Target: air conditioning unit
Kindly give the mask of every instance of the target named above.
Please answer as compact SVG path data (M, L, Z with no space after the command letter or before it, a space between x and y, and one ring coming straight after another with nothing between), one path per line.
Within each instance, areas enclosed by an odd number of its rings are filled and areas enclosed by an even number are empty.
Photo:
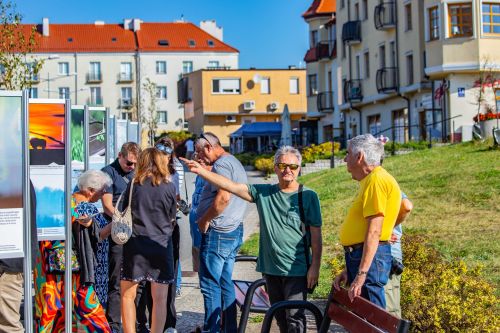
M251 100L249 101L245 101L243 104L243 109L246 111L254 110L255 108L255 101Z
M277 102L271 102L269 105L270 110L277 110L279 107L279 103Z
M236 121L236 116L231 115L227 115L229 116L226 116L226 123L235 123Z

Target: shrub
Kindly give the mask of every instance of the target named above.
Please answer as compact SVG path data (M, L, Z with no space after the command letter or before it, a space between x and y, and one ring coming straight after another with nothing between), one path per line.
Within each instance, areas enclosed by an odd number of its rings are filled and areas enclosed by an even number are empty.
M316 160L321 159L327 159L331 158L332 154L332 142L326 142L319 145L313 144L309 146L302 149L302 155L303 163L312 163ZM340 143L335 141L334 145L335 149L335 153L339 153Z
M424 141L410 141L406 143L402 143L394 142L395 151L404 149L405 150L409 149L410 150L419 150L428 149L428 142ZM392 148L393 142L389 141L384 146L385 152L392 151Z
M234 155L244 166L247 165L254 165L257 154L250 152L247 153L236 154Z
M272 157L267 158L265 157L260 157L255 160L255 164L254 165L256 169L264 173L268 176L274 171L274 158Z
M493 286L482 277L481 266L471 269L467 267L463 261L456 259L448 261L436 250L429 245L429 240L420 235L404 235L403 240L403 247L404 269L401 282L401 304L403 318L410 320L412 324L412 331L419 332L499 332L500 326L499 311L498 307L499 301L495 294ZM334 278L346 265L337 252L330 261L331 273Z

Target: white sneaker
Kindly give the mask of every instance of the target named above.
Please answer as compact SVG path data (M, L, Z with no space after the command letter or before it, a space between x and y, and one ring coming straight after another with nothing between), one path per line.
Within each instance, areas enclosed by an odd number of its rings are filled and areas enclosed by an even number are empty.
M171 328L171 327L167 329L164 333L177 333L177 330L175 328Z

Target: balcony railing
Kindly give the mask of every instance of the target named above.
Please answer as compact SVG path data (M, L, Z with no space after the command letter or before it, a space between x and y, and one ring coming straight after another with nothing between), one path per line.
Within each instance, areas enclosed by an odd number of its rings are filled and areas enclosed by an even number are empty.
M361 21L357 20L358 21L351 21L344 23L344 24L342 28L342 41L345 43L353 44L360 43L361 41Z
M118 101L119 108L124 109L128 109L132 107L133 105L133 99L131 98L120 98Z
M361 102L363 98L362 89L362 80L358 79L353 79L345 82L344 87L344 100L347 102Z
M38 75L29 74L26 78L28 79L26 80L32 83L39 83L40 81L40 79Z
M101 96L97 96L99 97L89 98L87 100L87 105L92 106L103 106L103 98Z
M118 82L123 83L128 83L133 81L133 74L131 73L119 73L118 76Z
M396 20L395 3L391 1L387 2L383 2L375 7L374 16L375 29L379 30L384 30L396 27Z
M385 67L378 70L376 74L376 81L377 91L380 93L392 93L398 91L398 71L397 67Z
M310 48L306 53L304 60L307 63L314 62L325 59L331 59L336 57L336 40L326 40L318 43L313 47Z
M319 112L334 112L334 108L333 91L328 91L324 92L320 92L317 97L317 107Z
M87 73L87 83L98 83L102 82L102 74L101 72L95 73L97 72L89 72L91 73Z

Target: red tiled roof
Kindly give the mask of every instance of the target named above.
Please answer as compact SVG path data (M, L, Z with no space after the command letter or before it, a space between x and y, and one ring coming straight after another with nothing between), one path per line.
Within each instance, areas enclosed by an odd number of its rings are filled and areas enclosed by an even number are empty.
M238 50L222 42L195 25L191 23L181 22L175 23L141 23L140 29L137 33L139 48L140 51L163 51L202 52L239 52ZM159 40L164 40L168 41L168 46L163 46L159 45ZM188 45L189 40L193 40L195 44L192 46ZM209 45L209 41L212 41L213 46Z
M302 16L305 20L306 19L316 16L326 16L330 15L334 13L336 8L336 0L314 0L310 7L308 8L306 12L304 12Z
M37 43L35 53L63 52L133 52L137 50L142 51L181 52L239 52L238 50L220 41L192 23L141 23L140 28L135 34L132 30L124 29L122 24L105 24L101 25L89 24L49 24L49 36L43 36L41 25L37 26L37 32L35 36ZM25 24L22 28L27 36L34 25ZM159 39L168 41L169 46L159 46ZM189 46L189 40L195 41L195 46ZM209 45L208 40L212 40L213 46Z

